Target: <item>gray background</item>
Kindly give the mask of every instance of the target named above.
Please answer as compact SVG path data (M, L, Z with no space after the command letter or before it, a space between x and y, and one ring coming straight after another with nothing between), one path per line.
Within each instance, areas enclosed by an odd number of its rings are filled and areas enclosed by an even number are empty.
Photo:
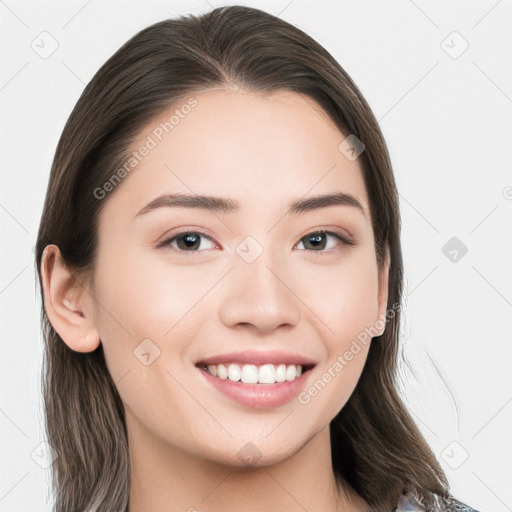
M321 1L233 2L258 7L299 26L323 44L351 75L373 108L388 143L401 197L406 288L403 340L416 375L404 367L404 388L414 416L448 474L454 494L481 511L512 511L512 449L509 435L512 425L512 272L512 173L511 169L512 101L512 4L505 1ZM0 370L0 511L43 511L48 489L46 465L51 454L44 445L39 387L41 358L40 301L34 273L33 251L53 154L65 122L86 83L110 55L134 33L152 23L178 14L203 12L232 2L192 1L104 1L30 2L0 0L0 51L1 155L0 219L2 247L0 274L1 339Z

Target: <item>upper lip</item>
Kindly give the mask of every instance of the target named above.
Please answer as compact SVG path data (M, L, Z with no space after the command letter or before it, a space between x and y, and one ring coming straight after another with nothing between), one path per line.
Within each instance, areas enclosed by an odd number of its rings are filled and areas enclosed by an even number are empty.
M246 350L221 354L198 360L195 365L214 365L224 363L235 363L261 365L264 364L298 364L304 366L314 366L316 363L312 359L296 353L280 350L265 351L255 350Z

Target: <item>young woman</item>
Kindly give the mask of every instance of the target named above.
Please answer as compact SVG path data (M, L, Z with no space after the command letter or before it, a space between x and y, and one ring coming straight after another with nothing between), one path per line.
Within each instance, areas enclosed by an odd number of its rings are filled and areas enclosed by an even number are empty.
M48 441L58 455L52 467L56 512L264 511L472 511L451 497L444 473L398 395L396 380L402 277L398 196L386 144L369 106L349 76L325 49L296 27L259 10L236 6L218 8L207 14L163 21L143 30L124 45L101 67L81 96L64 129L53 164L36 247L36 264L44 303L42 318L45 341L44 395Z

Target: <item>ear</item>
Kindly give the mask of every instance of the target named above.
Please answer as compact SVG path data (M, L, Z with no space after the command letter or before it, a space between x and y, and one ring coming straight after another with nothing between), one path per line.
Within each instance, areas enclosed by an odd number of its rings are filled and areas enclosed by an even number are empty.
M384 259L379 275L378 296L378 317L375 325L383 325L379 336L383 334L386 324L386 318L388 295L389 278L390 258L390 253L389 248L386 244Z
M78 352L92 352L100 345L100 338L93 322L92 298L88 292L65 265L58 247L52 244L45 247L41 261L41 270L45 311L52 326L69 348Z

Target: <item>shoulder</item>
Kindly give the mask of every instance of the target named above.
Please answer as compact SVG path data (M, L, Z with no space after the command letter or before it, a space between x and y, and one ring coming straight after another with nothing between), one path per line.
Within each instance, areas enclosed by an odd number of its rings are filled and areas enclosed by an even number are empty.
M463 503L452 497L443 500L443 506L444 504L443 512L480 512Z
M440 498L439 496L430 494L428 497L424 495L421 497L414 493L408 492L404 492L400 498L397 507L391 512L479 512L451 496L447 498ZM428 501L428 505L424 504Z

